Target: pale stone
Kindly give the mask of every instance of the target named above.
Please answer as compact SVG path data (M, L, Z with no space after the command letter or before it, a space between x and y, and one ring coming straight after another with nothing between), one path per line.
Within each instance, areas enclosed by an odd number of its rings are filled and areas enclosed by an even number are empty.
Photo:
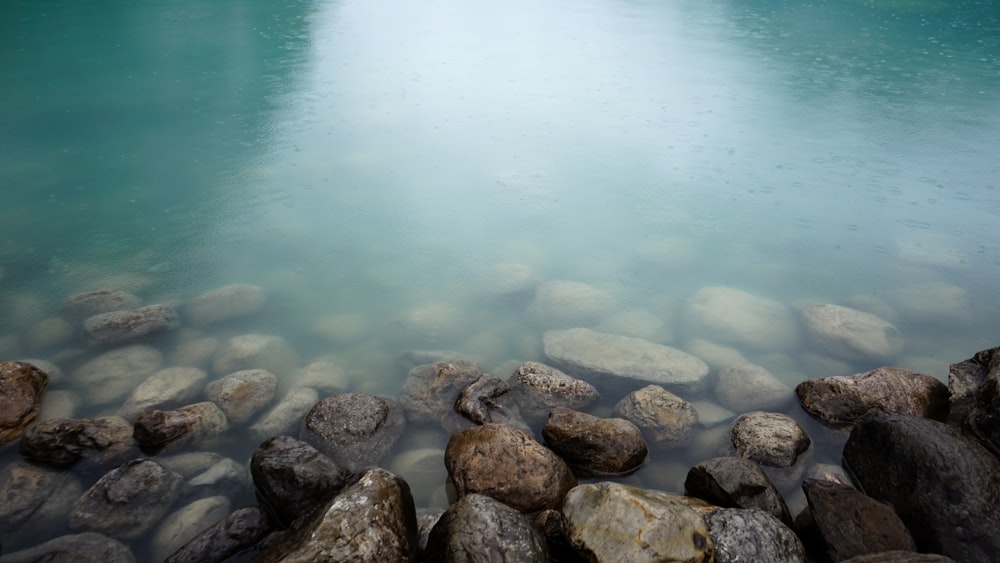
M791 310L781 303L734 288L716 286L703 288L688 299L685 311L685 326L690 336L703 338L712 342L761 351L789 351L797 349L800 343L799 327Z

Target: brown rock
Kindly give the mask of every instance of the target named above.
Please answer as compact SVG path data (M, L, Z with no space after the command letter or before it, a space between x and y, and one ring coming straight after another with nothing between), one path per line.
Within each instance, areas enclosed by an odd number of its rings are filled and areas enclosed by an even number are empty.
M806 451L811 444L810 438L795 420L783 414L757 411L739 416L731 427L731 438L733 445L740 456L754 461L762 465L773 467L789 467L795 463L799 455Z
M204 389L207 398L217 404L226 415L227 419L232 426L238 426L247 422L270 404L274 398L278 384L278 377L266 370L260 369L250 369L237 371L222 378L209 382Z
M29 461L56 468L65 469L81 461L83 468L103 467L122 463L135 454L131 426L125 419L116 416L93 419L50 419L38 422L27 429L22 438L20 445L20 451L23 457Z
M464 360L453 360L418 366L408 372L401 391L399 400L408 421L420 423L425 422L437 422L447 413L451 412L462 390L483 374L481 367L475 362Z
M625 419L636 425L653 446L666 449L685 446L689 443L698 424L698 413L690 403L657 385L650 385L631 393L622 399L614 408L614 416Z
M215 403L205 401L170 411L157 410L142 414L134 424L133 435L141 450L148 455L155 455L168 448L175 449L186 445L211 446L219 436L228 430L228 422L224 413Z
M617 475L632 472L645 462L648 451L639 429L629 421L619 418L606 419L559 407L552 411L542 433L547 446L555 452L572 467L582 469L585 475Z
M30 363L5 361L0 363L0 446L19 438L25 428L36 419L48 382L48 375Z

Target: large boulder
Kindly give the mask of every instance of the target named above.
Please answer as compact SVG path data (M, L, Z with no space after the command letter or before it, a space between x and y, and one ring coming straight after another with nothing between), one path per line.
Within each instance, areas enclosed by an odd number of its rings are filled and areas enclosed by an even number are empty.
M95 315L86 319L84 323L84 331L88 340L93 344L104 345L120 344L148 337L163 332L173 330L180 326L179 316L174 308L168 305L155 304L139 308L109 312Z
M300 427L299 438L310 444L350 470L356 470L378 464L402 434L405 422L402 410L394 399L364 394L346 393L322 399L308 412Z
M403 384L399 399L407 420L416 423L440 422L443 416L451 412L455 403L463 389L485 373L476 362L465 360L452 360L420 365L410 369Z
M571 466L586 475L619 475L634 471L646 461L647 447L639 429L629 421L619 418L603 418L559 407L552 411L542 431L546 445Z
M423 560L445 563L465 562L469 563L502 561L512 563L543 563L550 560L546 540L526 516L504 504L489 497L477 494L468 494L447 509L430 531Z
M804 563L808 561L803 544L793 531L772 514L766 511L756 509L726 508L720 508L709 511L704 517L715 550L715 563L765 562L770 563Z
M614 416L627 420L635 425L652 445L658 448L667 449L685 446L689 444L699 423L698 413L690 403L657 385L649 385L626 395L615 406L613 412Z
M555 407L563 407L584 412L598 403L600 399L600 395L596 388L588 382L575 378L542 363L529 361L522 364L517 368L508 380L512 393L522 415L530 423L543 423Z
M262 310L266 302L266 293L264 289L258 286L247 284L230 284L199 295L189 301L182 309L182 314L187 323L193 326L203 326L255 314Z
M48 375L37 367L29 363L4 361L0 363L0 446L17 439L28 425L36 420L48 383Z
M903 351L904 341L900 331L889 322L872 314L832 304L811 304L802 308L800 314L803 327L812 346L819 351L837 358L851 361L890 362L899 356Z
M700 338L713 342L761 352L796 350L800 343L800 329L792 312L782 303L730 287L710 286L701 289L688 299L685 309L685 326L690 337Z
M767 476L756 462L739 457L730 456L708 459L697 464L690 469L685 480L685 491L688 495L702 499L720 507L732 508L759 509L769 513L787 525L792 525L792 520L784 499Z

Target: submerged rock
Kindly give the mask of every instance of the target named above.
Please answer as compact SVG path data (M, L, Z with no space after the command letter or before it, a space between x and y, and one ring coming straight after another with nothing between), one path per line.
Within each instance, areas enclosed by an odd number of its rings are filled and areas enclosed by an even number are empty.
M546 540L533 526L526 516L502 503L489 497L477 494L471 494L463 497L447 509L430 531L424 555L425 560L443 562L484 562L501 561L506 562L543 563L550 560Z
M199 396L204 387L207 377L207 373L200 369L191 367L173 367L158 371L143 382L132 392L118 412L125 419L134 422L141 414L154 410L167 410L185 405Z
M400 393L399 401L408 421L418 423L439 422L444 415L452 411L455 403L463 389L484 374L478 363L465 360L452 360L417 366L409 370Z
M8 551L26 541L33 535L31 531L57 529L64 526L66 515L84 490L78 478L64 471L51 469L17 461L6 466L0 474L0 538L4 538L4 549Z
M256 421L249 429L251 435L258 441L262 441L274 436L296 433L306 415L319 401L319 395L315 389L304 387L297 387L288 391L282 400Z
M378 464L399 438L405 425L403 413L396 401L390 398L356 393L347 393L321 399L306 415L299 432L299 438L315 447L345 467L355 470Z
M12 553L3 553L3 563L54 563L58 562L75 563L105 562L112 563L135 563L136 559L127 545L106 535L94 532L83 533L60 536L33 547Z
M159 304L133 309L114 311L100 314L87 318L84 324L84 331L89 341L94 344L105 345L120 344L144 338L158 333L176 329L180 324L179 317L177 313L171 306Z
M104 313L138 308L142 302L140 298L130 293L121 290L111 289L102 289L72 295L63 303L63 310L74 319L82 320L92 316Z
M255 285L238 283L224 286L199 295L183 306L182 312L185 319L191 326L203 326L256 314L262 310L266 302L267 297L264 289Z
M298 365L298 355L284 339L278 336L259 334L244 334L229 339L225 344L220 347L213 357L212 366L213 373L218 376L224 376L241 370L256 369L263 369L280 376L289 372Z
M648 451L639 429L632 423L620 418L606 419L560 407L552 411L542 431L546 444L550 448L572 467L577 468L587 475L619 475L634 471L646 461Z
M37 367L29 363L4 361L0 363L0 446L15 440L21 435L25 428L37 418L48 383L48 375Z
M239 426L247 422L269 405L274 398L278 383L278 378L271 372L261 369L248 369L235 372L208 383L205 387L205 393L208 399L217 404L224 413L231 426Z
M550 327L565 327L595 322L615 309L615 300L611 295L586 283L570 281L549 281L538 286L529 307L530 314L537 322Z
M801 320L809 340L815 348L836 358L880 362L890 362L902 353L904 342L901 333L894 325L872 314L832 304L812 304L804 307L801 311Z
M193 538L226 516L230 510L230 500L223 496L212 496L193 501L170 514L160 523L152 538L152 550L155 561L163 561Z
M793 390L763 367L748 362L729 366L719 371L718 378L715 388L715 396L722 405L737 412L745 412L753 410L777 410L784 409L792 403L794 398Z
M140 384L163 367L163 354L156 349L148 346L135 344L106 352L92 359L78 369L72 379L72 383L81 389L81 393L91 405L102 406L123 400L127 396Z
M731 345L743 349L749 348L758 351L790 351L798 348L800 341L800 329L791 311L782 303L730 287L710 286L701 289L688 299L685 309L685 326L690 335L716 343Z

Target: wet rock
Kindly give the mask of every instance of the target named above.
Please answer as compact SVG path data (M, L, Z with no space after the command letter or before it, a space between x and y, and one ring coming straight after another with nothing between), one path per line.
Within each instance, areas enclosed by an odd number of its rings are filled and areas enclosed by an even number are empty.
M618 475L632 472L645 462L648 451L639 429L632 423L620 418L605 419L559 407L552 411L542 431L546 445L572 467L582 470L582 475Z
M375 468L367 471L353 484L320 508L296 531L254 560L259 563L310 563L316 561L376 561L411 562L416 560L417 546L417 527L415 510L407 483L383 469Z
M168 411L156 410L142 414L136 421L133 428L133 436L142 451L148 455L155 455L167 449L173 450L188 446L195 447L211 447L217 442L218 438L228 430L228 422L224 413L215 403L206 401Z
M562 327L593 323L616 309L614 297L605 292L585 283L569 281L549 281L538 286L529 307L530 314L538 322L545 326Z
M420 508L416 510L418 530L418 560L425 561L426 559L424 555L426 548L430 532L444 513L446 509L438 507L439 508Z
M417 366L409 371L403 384L399 400L408 421L416 423L438 422L445 414L451 411L462 390L483 374L481 367L475 362L464 360L455 360Z
M289 436L278 436L267 440L256 449L251 459L251 473L261 502L274 517L276 522L284 526L290 525L293 521L319 507L343 489L349 474L348 470L312 446Z
M516 510L489 497L477 494L471 494L463 497L447 509L430 532L425 553L426 560L445 562L549 562L549 555L545 539L532 525L528 518Z
M715 396L722 405L737 412L745 412L753 410L780 410L790 406L794 398L793 390L763 367L748 362L729 366L720 370L715 388Z
M167 410L189 404L193 400L199 396L204 387L207 380L207 373L200 369L191 367L173 367L158 371L135 388L118 412L120 416L129 421L134 422L141 414L154 410Z
M213 373L219 376L223 376L237 371L251 369L261 369L269 371L279 376L289 372L298 364L298 356L283 338L274 335L252 334L246 334L230 338L215 354L212 361Z
M164 560L165 563L180 563L218 561L225 561L251 548L276 529L268 514L255 505L235 510L221 520L216 522L194 537Z
M303 368L294 370L279 383L279 393L286 393L295 387L306 387L314 389L322 396L345 392L349 386L348 376L344 369L332 361L321 360L312 362Z
M4 553L3 563L55 563L59 562L90 563L102 562L115 563L135 563L136 559L128 546L121 542L102 534L93 532L60 536L36 546L13 553Z
M796 351L800 342L800 329L793 314L784 304L734 288L712 286L701 289L687 300L684 317L686 330L691 336L699 337L714 343L729 345L742 349L752 349L758 351Z
M803 408L813 416L825 424L836 427L850 427L860 419L887 414L902 414L944 420L947 416L949 405L949 396L947 387L935 378L900 368L882 367L868 372L847 376L835 376L804 381L798 384L796 392Z
M701 360L680 350L637 338L600 333L586 328L548 331L543 336L544 353L556 366L574 375L590 380L594 378L607 378L635 385L655 384L680 392L699 392L704 388L709 371L708 366Z
M897 328L887 321L869 313L831 304L814 304L803 307L800 313L802 323L809 341L818 350L844 360L860 360L874 362L890 362L901 354L903 347L903 337Z
M258 441L262 441L274 436L296 433L306 415L319 401L319 393L314 389L306 387L299 387L289 390L279 403L258 419L249 429L251 436Z
M133 309L114 311L100 314L87 318L84 324L84 331L88 340L93 344L106 345L120 344L144 338L159 333L176 329L180 324L179 317L177 313L171 306L159 304Z
M740 457L718 457L700 462L690 469L685 480L685 493L724 508L762 509L790 527L792 520L787 506L781 495L757 463Z
M911 323L939 326L961 326L969 324L974 318L972 301L967 291L955 285L940 281L925 281L889 290L887 298L902 318Z
M321 399L307 414L300 429L299 438L312 445L352 471L377 464L393 446L401 434L405 424L403 413L396 401L390 398L354 393L347 393Z
M238 426L244 424L269 405L274 398L278 383L278 378L271 372L261 369L249 369L236 372L208 383L205 388L205 393L208 399L217 404L225 414L231 426Z
M844 464L871 498L891 503L915 540L918 550L941 553L960 561L990 561L1000 552L1000 537L995 533L1000 527L1000 513L996 508L1000 503L1000 461L978 442L961 434L956 428L929 419L897 415L862 420L856 424L844 449Z
M48 383L48 375L37 367L29 363L5 361L0 363L0 446L18 439L26 428L37 418Z
M141 383L161 369L163 364L163 355L154 348L143 345L131 345L101 354L89 361L78 369L72 379L74 385L81 389L81 393L91 405L102 406L123 400Z
M103 468L117 465L135 456L136 452L132 437L132 426L123 418L116 416L93 419L52 419L41 421L29 427L22 437L20 445L20 451L23 457L32 462L60 469L66 469L79 462L81 469Z
M487 374L483 374L463 389L455 403L454 410L469 420L477 424L489 422L505 423L528 431L529 429L521 418L518 407L509 393L510 387L505 381Z
M964 422L965 427L996 455L1000 456L1000 365L991 369L975 394L975 401L972 408Z
M807 479L802 484L815 526L825 546L827 558L832 561L839 561L856 556L896 550L915 551L915 544L905 526L890 506L873 500L852 487L831 482Z
M636 425L651 444L658 448L668 449L685 446L689 443L698 425L698 414L690 403L659 386L651 385L628 394L614 408L614 416L625 419Z
M224 458L196 475L192 476L184 485L185 497L220 495L231 497L237 497L249 490L251 482L247 467L230 458Z
M579 485L568 492L562 510L566 520L568 540L575 550L588 561L663 561L708 562L713 561L714 547L704 520L700 515L687 505L681 497L610 482Z
M525 362L516 369L508 381L511 388L511 393L518 405L521 413L530 423L543 423L547 418L550 411L556 407L563 407L584 412L595 405L601 400L597 389L589 383L572 377L559 370L538 362Z
M64 525L66 515L75 501L84 492L79 479L63 471L50 469L21 462L13 462L5 467L0 475L0 538L4 538L3 542L5 551L15 547L31 536L31 531L57 529Z
M539 283L538 274L529 266L517 263L500 263L493 266L483 284L484 291L491 296L501 298L525 298L532 295Z
M948 385L950 396L950 409L948 419L949 423L955 425L963 424L974 407L977 393L991 371L1000 370L1000 346L978 352L971 358L962 362L951 365L949 369Z
M756 509L718 508L703 517L715 548L715 563L763 562L774 563L804 563L808 560L802 543L793 531L769 512Z
M208 369L211 364L211 360L218 351L221 345L218 339L210 337L196 338L181 342L173 349L169 355L169 363L174 366L181 367L194 367L202 369Z
M63 310L74 319L82 320L92 316L104 313L138 308L142 302L140 298L128 292L112 289L103 289L75 294L69 297L63 305Z
M265 290L259 286L239 283L224 286L204 293L192 299L182 309L183 316L187 323L193 326L203 326L256 314L262 310L267 299Z
M217 522L223 519L230 511L230 500L223 496L212 496L194 501L180 508L166 517L157 528L151 539L153 557L155 561L163 561L193 538Z
M69 515L69 527L76 531L95 531L123 541L136 539L152 529L163 517L177 498L183 481L181 476L164 468L152 460L138 459L126 463L106 473L77 500Z
M891 551L874 554L858 556L842 561L841 563L955 563L955 560L943 555L924 553L916 553L908 551Z
M782 468L792 466L801 454L807 450L811 444L810 438L794 419L783 414L757 411L739 416L734 422L731 431L731 439L738 455L766 466Z
M523 512L532 512L548 508L559 508L565 493L577 483L566 464L554 453L537 442L526 432L502 424L488 423L483 425L455 432L449 440L445 455L445 465L460 497L469 494L484 494Z

